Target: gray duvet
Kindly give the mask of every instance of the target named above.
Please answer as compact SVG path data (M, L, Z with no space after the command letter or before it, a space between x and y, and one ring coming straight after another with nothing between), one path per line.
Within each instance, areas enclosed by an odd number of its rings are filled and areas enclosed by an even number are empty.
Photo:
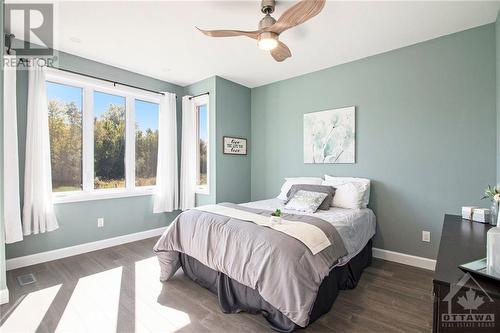
M223 273L242 284L258 291L261 297L299 326L306 327L309 321L309 314L313 307L320 284L340 258L347 254L343 241L332 224L315 217L303 215L284 214L283 219L313 224L321 229L333 244L314 256L302 242L281 232L249 222L193 209L184 212L175 219L156 244L154 250L159 259L161 270L160 280L165 281L172 277L180 266L179 253L184 253L212 269ZM270 211L254 209L224 202L222 205L263 215L271 215Z

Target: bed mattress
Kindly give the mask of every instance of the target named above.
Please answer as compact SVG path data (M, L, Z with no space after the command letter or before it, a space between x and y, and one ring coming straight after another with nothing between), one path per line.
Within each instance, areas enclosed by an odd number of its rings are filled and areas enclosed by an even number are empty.
M345 265L348 261L359 253L366 245L371 238L375 235L376 227L376 218L372 210L368 208L360 209L347 209L332 207L328 210L319 210L314 213L299 212L294 210L290 210L286 209L283 200L275 199L262 200L241 204L243 206L251 208L268 210L273 211L276 209L280 209L285 213L314 216L330 223L336 228L344 243L348 254L340 259L337 266Z
M282 209L285 219L314 225L323 231L332 245L316 254L309 250L306 244L284 233L253 223L232 214L219 214L201 209L194 209L183 212L176 218L158 241L154 248L161 267L160 280L167 281L181 265L188 276L199 281L217 281L217 292L221 302L221 297L229 299L240 298L231 292L237 284L244 286L243 295L253 289L255 296L253 300L243 299L234 308L230 306L229 312L252 309L256 311L270 312L274 309L279 317L285 316L287 320L267 318L276 329L287 332L299 327L306 327L316 315L324 313L328 310L336 296L336 292L324 294L321 285L334 286L336 290L347 288L336 276L340 271L351 272L356 257L360 260L357 264L361 272L371 258L371 238L375 232L375 216L370 209L351 210L335 208L310 214L285 209L282 200L272 199L238 205L226 203L217 205L227 208L244 211L263 216L269 216L271 212L278 208ZM256 305L246 308L247 302L263 304L264 300L272 308ZM321 296L328 302L320 302L321 311L314 311ZM210 270L208 276L198 276L206 268Z

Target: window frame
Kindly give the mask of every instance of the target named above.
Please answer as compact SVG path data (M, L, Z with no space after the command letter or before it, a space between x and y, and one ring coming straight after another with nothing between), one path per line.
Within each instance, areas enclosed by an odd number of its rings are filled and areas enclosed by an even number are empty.
M125 86L117 86L112 83L54 69L47 68L46 75L46 81L81 88L83 93L82 102L82 191L53 192L53 203L60 203L107 199L147 195L152 195L156 186L135 186L135 99L160 105L160 95ZM125 187L114 189L94 189L94 91L124 97L126 110L125 117L126 124L125 135Z
M196 183L195 193L197 194L210 195L210 133L210 110L209 95L202 95L197 97L193 98L194 108L196 111L196 140L197 144L196 151ZM198 184L198 180L200 176L200 162L199 127L199 113L198 108L203 105L206 105L207 115L207 143L206 141L207 149L207 184L202 186Z

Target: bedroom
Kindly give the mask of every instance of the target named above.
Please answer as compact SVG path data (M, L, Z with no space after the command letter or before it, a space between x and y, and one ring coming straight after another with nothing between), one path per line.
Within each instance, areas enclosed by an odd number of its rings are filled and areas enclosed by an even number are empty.
M495 331L500 313L500 287L495 269L495 236L500 184L500 26L498 1L389 1L310 1L66 1L46 2L2 1L2 127L0 284L2 332L63 331L193 331L197 332L292 331L305 327L306 331L350 332L371 331ZM449 290L465 281L476 303L462 307L460 299L470 300L464 287L452 294ZM493 314L492 318L450 320L449 314ZM487 274L482 273L463 265L487 257ZM239 29L215 32L210 29Z

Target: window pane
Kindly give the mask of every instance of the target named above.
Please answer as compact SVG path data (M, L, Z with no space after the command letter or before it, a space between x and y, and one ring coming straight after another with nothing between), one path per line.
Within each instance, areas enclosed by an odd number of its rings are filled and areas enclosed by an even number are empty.
M46 82L46 90L48 103L51 158L52 178L52 184L53 192L74 191L82 190L82 106L83 92L81 88L50 82Z
M198 162L199 166L199 170L198 185L202 186L207 184L207 153L208 131L208 114L207 105L200 105L198 108L198 121L199 153L199 160Z
M135 100L135 134L136 138L135 145L135 172L136 176L135 183L136 186L148 186L156 184L157 154L158 156L158 128L159 104L139 100Z
M94 93L94 186L96 189L111 188L121 188L125 187L125 108L126 98L96 91Z

